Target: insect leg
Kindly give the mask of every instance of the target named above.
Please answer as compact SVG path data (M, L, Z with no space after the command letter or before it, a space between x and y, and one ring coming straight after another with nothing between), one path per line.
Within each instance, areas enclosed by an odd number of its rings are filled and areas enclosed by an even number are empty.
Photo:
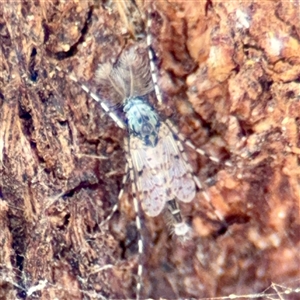
M128 140L125 140L124 145L125 145L125 149L127 153L127 158L129 170L130 179L132 184L132 189L133 201L135 212L135 218L137 230L139 234L138 247L138 269L137 273L136 294L136 300L139 300L142 286L142 280L143 266L141 262L141 258L143 254L143 240L141 234L141 223L140 214L139 203L137 197L137 190L135 180L135 175L134 173L132 161L130 157L130 151L129 147Z
M68 76L71 80L77 84L93 99L98 102L107 115L109 115L114 122L122 129L124 129L127 127L126 126L121 118L120 118L103 102L100 97L91 91L89 87L79 81L78 80L75 76L71 74L71 75L66 74L59 66L54 67L60 72L62 72Z
M220 159L214 156L212 156L208 154L203 150L201 148L197 148L191 141L186 138L180 133L178 131L176 127L168 120L166 120L166 123L169 128L172 132L172 133L176 135L180 141L195 151L199 154L203 156L216 163L221 164L221 163ZM230 161L226 161L224 164L226 165L224 166L232 167L232 165Z
M126 183L128 175L128 163L126 163L125 167L125 171L124 175L122 179L122 186L121 190L120 190L118 195L118 199L117 203L113 206L112 210L108 217L103 221L100 223L100 227L109 221L113 216L116 211L117 211L119 202L123 195L124 191L124 187Z
M166 122L167 125L170 129L178 138L177 143L178 147L191 175L193 176L193 179L196 185L199 190L203 195L206 201L214 212L220 222L225 223L226 223L222 214L214 207L212 203L209 195L205 190L199 179L194 173L185 153L183 147L182 142L190 142L190 144L194 147L190 147L193 149L198 152L197 153L201 154L197 149L190 141L186 141L182 135L178 133L178 132L174 125L168 120ZM211 160L215 162L219 162L219 159L217 158L212 157L206 154L203 150L199 149L200 150L204 153L205 157L207 157L211 159Z
M156 67L154 61L154 51L152 48L152 42L151 27L152 23L151 14L151 8L150 6L147 13L146 36L147 34L146 40L147 44L149 61L151 74L152 79L156 96L158 103L161 104L162 102L162 95L159 88L158 83L158 78L156 72Z

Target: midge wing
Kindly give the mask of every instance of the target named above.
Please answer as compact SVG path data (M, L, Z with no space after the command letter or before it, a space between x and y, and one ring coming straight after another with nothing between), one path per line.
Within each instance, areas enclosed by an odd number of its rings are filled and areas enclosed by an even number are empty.
M142 207L146 214L152 217L157 216L163 209L166 202L173 199L177 199L183 202L189 202L194 199L196 192L196 186L188 167L184 160L172 133L166 125L162 121L158 136L158 141L155 147L145 146L142 140L133 136L130 137L130 153L137 182L137 187L142 203Z
M196 188L195 183L193 179L187 164L185 161L176 141L175 140L172 133L165 123L161 123L160 134L163 138L165 158L165 169L167 173L168 181L168 186L170 187L173 197L183 202L189 202L193 200L195 196L196 192Z
M129 147L136 180L137 182L137 187L143 210L148 216L155 217L162 211L168 198L167 195L166 174L163 168L165 161L166 156L164 152L163 142L160 138L155 147L145 146L142 140L134 136L130 136Z
M180 157L174 157L175 162L171 167L169 171L169 176L171 180L171 189L174 196L179 200L186 203L190 202L194 199L196 194L196 190L195 183L192 177L192 176L187 169L184 161L180 153Z

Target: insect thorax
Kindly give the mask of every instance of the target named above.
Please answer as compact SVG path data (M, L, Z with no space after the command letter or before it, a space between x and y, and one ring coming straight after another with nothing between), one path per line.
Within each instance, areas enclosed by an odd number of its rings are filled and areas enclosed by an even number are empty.
M145 145L155 147L157 143L158 139L158 134L160 123L158 115L148 103L140 97L130 97L132 98L127 98L124 107L124 111L126 115L128 121L129 131L140 138L144 143Z

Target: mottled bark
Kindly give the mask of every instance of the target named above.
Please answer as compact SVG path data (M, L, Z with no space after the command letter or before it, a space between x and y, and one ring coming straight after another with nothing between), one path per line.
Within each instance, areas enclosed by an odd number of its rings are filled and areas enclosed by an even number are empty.
M231 1L225 2L205 1L159 1L152 5L152 34L160 85L164 98L163 107L153 104L163 117L171 119L181 133L190 138L193 143L224 161L229 158L233 166L229 167L211 162L188 149L186 151L194 171L204 184L216 209L224 216L228 226L220 223L200 192L191 204L182 205L182 210L193 229L193 239L183 244L171 237L164 217L150 218L144 216L142 233L145 244L143 295L154 299L188 297L199 298L263 292L272 282L295 288L299 285L300 189L299 185L300 123L300 5L295 1ZM99 226L116 202L125 166L123 139L126 135L79 86L72 82L65 73L73 73L96 92L95 72L99 63L116 61L123 49L142 40L145 27L139 11L145 16L150 2L136 1L137 7L129 2L103 2L85 1L60 1L1 2L0 11L0 192L0 299L109 299L134 297L137 262L137 236L129 184L118 211L108 225ZM300 294L292 293L283 299L297 299ZM65 72L57 72L56 64Z

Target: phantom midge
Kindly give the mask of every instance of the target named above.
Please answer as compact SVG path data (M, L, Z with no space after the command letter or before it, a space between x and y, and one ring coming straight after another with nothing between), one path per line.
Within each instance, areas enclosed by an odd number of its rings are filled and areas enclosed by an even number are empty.
M217 158L209 156L202 150L196 147L182 136L170 121L163 121L147 99L154 91L158 104L162 104L162 97L157 82L156 70L151 47L151 35L147 34L147 47L142 47L138 44L130 47L122 52L118 60L114 65L107 63L99 65L95 78L97 83L101 86L109 87L120 100L125 118L125 123L115 112L113 106L109 106L107 102L116 102L116 99L103 99L91 91L90 88L78 81L73 75L68 76L76 82L95 100L100 103L102 108L116 123L120 128L128 130L129 136L124 139L124 144L127 162L125 168L125 173L122 181L123 187L126 183L128 172L131 180L133 202L136 215L136 225L139 232L141 231L141 223L139 209L139 204L148 216L154 217L163 212L170 216L171 231L183 240L188 237L190 227L183 221L178 202L190 203L195 197L197 188L202 191L206 199L210 204L210 199L208 195L203 189L202 185L198 178L194 175L185 153L181 141L198 153L216 162L220 162ZM142 264L138 265L138 280L136 288L136 299L140 297L143 268ZM140 257L143 253L143 241L140 234L138 245L138 250ZM99 225L102 225L111 219L118 207L116 203L107 219ZM124 187L119 191L118 200L122 198L124 191ZM223 221L222 215L216 210L217 217ZM140 53L147 51L149 59ZM152 26L149 18L147 25L148 29ZM62 71L59 67L55 67L60 71Z

